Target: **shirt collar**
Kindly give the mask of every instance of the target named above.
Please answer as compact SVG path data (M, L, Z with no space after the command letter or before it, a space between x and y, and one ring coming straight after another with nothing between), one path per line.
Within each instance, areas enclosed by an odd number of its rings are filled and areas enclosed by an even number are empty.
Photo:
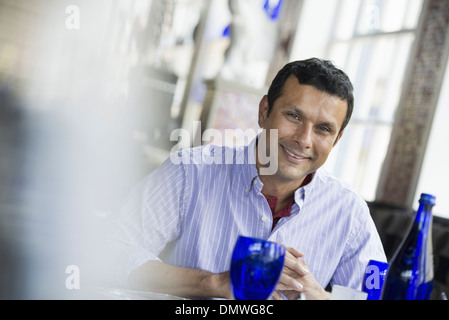
M256 188L256 191L262 191L263 184L259 177L256 165L256 157L255 155L256 151L256 147L258 136L256 136L245 149L248 155L245 159L244 174L244 179L246 186L247 190L251 190L252 188Z
M295 191L295 196L294 194L295 200L295 202L299 205L303 203L307 195L309 195L311 190L313 189L317 179L317 171L316 171L312 173L312 177L310 182L306 185L299 188Z

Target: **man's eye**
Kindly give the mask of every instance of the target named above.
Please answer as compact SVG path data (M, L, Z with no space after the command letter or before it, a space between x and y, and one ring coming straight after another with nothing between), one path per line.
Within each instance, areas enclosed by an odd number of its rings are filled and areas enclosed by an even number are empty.
M298 120L299 118L299 116L298 115L293 113L289 113L289 116L293 118L294 119Z
M319 128L318 126L319 130L327 132L331 132L331 131L328 127L324 126L319 126Z

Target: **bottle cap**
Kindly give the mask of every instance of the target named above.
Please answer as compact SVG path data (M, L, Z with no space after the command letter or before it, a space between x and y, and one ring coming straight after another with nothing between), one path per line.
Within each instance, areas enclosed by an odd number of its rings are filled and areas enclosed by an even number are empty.
M435 201L436 197L435 196L430 194L422 193L420 197L420 198L419 202L422 203L426 204L435 205Z

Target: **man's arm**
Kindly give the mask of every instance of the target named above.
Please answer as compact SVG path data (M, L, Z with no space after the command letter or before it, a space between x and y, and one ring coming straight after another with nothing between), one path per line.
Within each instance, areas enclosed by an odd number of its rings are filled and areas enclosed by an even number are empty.
M175 296L188 297L200 297L231 298L230 287L229 272L225 272L216 274L201 270L179 267L168 265L159 261L149 261L131 272L128 278L128 284L132 289L170 294Z

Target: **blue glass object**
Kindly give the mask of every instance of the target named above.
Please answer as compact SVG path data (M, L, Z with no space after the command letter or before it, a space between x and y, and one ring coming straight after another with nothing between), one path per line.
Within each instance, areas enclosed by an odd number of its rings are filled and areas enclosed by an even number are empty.
M224 29L222 33L222 37L227 38L225 37L230 37L231 35L231 26L229 25L227 25L225 29Z
M260 239L240 236L235 245L232 257L230 273L231 283L231 290L236 300L266 300L274 290L279 280L284 265L285 249L283 245Z
M269 18L274 21L278 20L281 10L283 0L266 0L264 5L264 9Z
M362 291L367 293L367 300L380 300L383 286L386 276L388 271L389 265L388 263L375 260L370 260L366 268L362 284Z
M382 300L429 300L433 287L433 259L432 238L431 234L432 226L432 209L435 204L435 196L423 193L420 197L418 209L413 222L405 237L396 251L392 258L387 276L382 293Z

